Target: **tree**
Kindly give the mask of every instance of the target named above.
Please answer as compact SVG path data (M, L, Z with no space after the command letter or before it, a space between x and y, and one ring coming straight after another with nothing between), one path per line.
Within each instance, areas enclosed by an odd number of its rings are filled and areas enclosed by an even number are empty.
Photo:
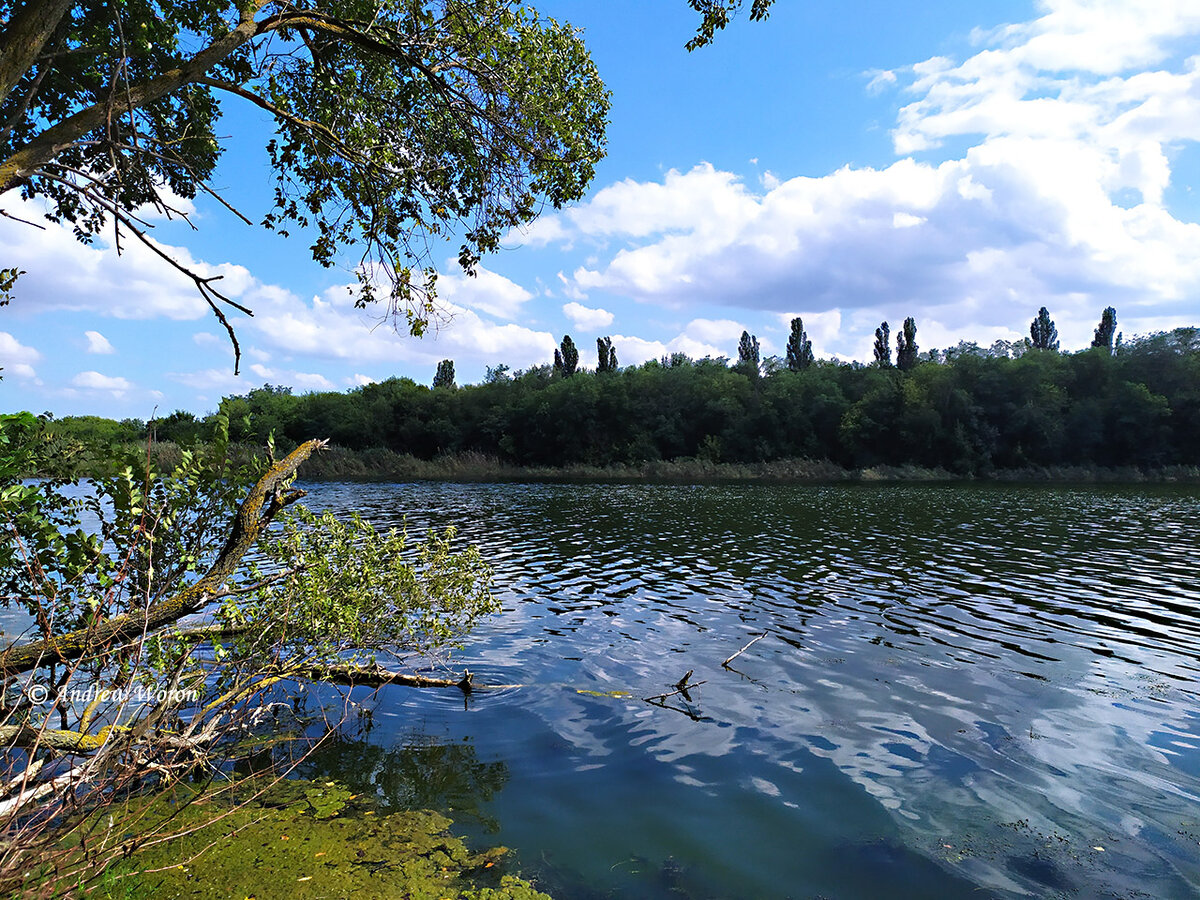
M579 358L578 351L570 335L564 335L559 349L555 349L554 362L554 372L563 377L569 377L576 373Z
M1092 348L1105 348L1112 354L1114 346L1114 340L1116 336L1117 315L1115 307L1108 306L1104 309L1101 321L1094 333L1094 338L1091 344Z
M199 770L232 761L270 734L268 693L282 679L454 686L454 679L432 679L384 669L374 663L375 654L437 654L458 642L478 618L496 609L487 568L473 548L455 552L452 529L411 548L400 531L378 532L362 520L313 515L296 504L305 493L290 486L298 468L323 442L307 441L279 462L248 468L232 463L223 426L212 443L183 454L179 465L161 472L145 457L80 491L62 478L25 483L22 473L62 460L61 447L48 446L31 415L0 417L0 526L7 536L0 548L0 603L26 611L34 634L6 638L0 654L5 696L0 712L0 774L9 786L0 805L0 822L8 838L0 849L0 883L6 894L32 872L46 871L46 895L81 886L84 877L134 848L124 840L77 853L93 815L146 783L164 787ZM282 520L282 531L268 533L274 521ZM252 551L262 562L244 562Z
M787 345L786 354L787 368L791 371L800 371L809 367L814 361L811 341L804 330L802 319L798 317L791 320L791 331Z
M598 364L597 371L601 373L608 372L615 372L618 367L617 355L615 350L612 345L611 337L605 337L603 338L597 338L597 344Z
M432 384L433 389L442 388L448 388L452 389L456 387L455 376L455 366L453 360L447 359L439 362L437 368Z
M903 371L907 371L913 368L917 362L919 349L916 340L917 329L914 317L909 317L904 320L902 333L897 336L897 355L896 366Z
M760 372L760 349L757 337L744 330L739 342L737 368L754 377L758 376Z
M609 97L577 32L515 0L316 0L302 5L276 0L132 0L112 5L94 0L32 0L19 7L11 1L0 34L0 190L47 202L50 220L68 222L86 243L110 223L119 241L137 239L191 277L239 350L226 310L250 311L219 292L216 280L176 260L149 239L137 209L146 206L184 216L174 198L214 192L210 182L223 147L216 125L225 101L247 103L272 115L277 133L266 149L276 181L274 207L261 221L271 230L305 229L314 239L310 250L321 265L335 265L350 245L360 248L355 270L359 305L386 298L388 312L420 335L436 309L434 259L438 240L457 241L459 262L469 273L511 227L529 222L546 203L556 208L582 196L602 155Z
M1037 349L1058 351L1060 346L1056 327L1048 312L1047 308L1043 306L1039 310L1038 315L1031 324L1030 333L1032 344Z
M890 327L885 320L875 331L874 356L877 365L884 368L891 367Z

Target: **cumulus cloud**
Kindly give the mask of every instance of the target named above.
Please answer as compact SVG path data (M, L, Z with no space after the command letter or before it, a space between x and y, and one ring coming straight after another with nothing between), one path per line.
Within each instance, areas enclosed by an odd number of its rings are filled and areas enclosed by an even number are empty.
M196 390L227 395L244 393L255 386L244 376L235 376L230 368L209 368L204 370L189 372L168 372L165 377Z
M116 353L115 349L105 336L99 332L95 331L86 331L85 336L88 341L87 352L93 354L106 355Z
M571 320L576 328L586 330L602 328L611 324L614 319L614 314L601 308L590 308L579 303L573 301L566 304L562 307L563 313Z
M497 324L474 310L441 300L442 312L447 320L446 327L433 329L420 341L399 333L376 312L355 309L352 296L343 288L333 288L305 303L293 295L272 291L269 297L264 292L248 291L257 315L244 326L256 335L262 345L279 353L326 360L432 365L445 357L481 365L501 360L518 367L541 363L551 358L557 343L551 334L512 323Z
M455 305L480 311L504 320L511 321L519 315L523 305L533 297L532 293L504 276L479 266L474 277L463 274L441 275L438 281L438 293L440 298ZM457 265L457 261L449 260L446 267L450 269Z
M20 259L26 272L19 280L14 292L21 311L37 313L55 310L87 311L119 319L147 319L160 317L177 320L193 320L210 314L194 283L137 240L124 241L119 256L109 234L101 234L93 245L81 245L66 226L47 223L39 229L8 218L0 218L0 252L5 258ZM222 275L221 292L237 299L253 281L246 268L230 264L213 266L195 258L187 249L161 244L161 249L178 262L205 277ZM24 219L36 219L41 210L35 205L8 198L0 202L0 209Z
M88 390L109 392L118 397L133 388L133 384L122 376L107 376L95 371L86 371L79 373L72 378L70 383L75 387Z
M1200 225L1177 216L1164 204L1178 147L1200 141L1200 58L1179 53L1200 34L1200 5L1164 0L1149 14L1142 2L1046 0L1039 19L976 37L983 47L963 63L937 56L901 70L871 73L871 90L901 90L907 98L892 133L899 160L881 168L843 168L824 176L765 181L754 191L735 175L703 163L686 172L671 170L658 182L625 181L604 189L586 204L555 217L543 234L605 241L613 248L571 274L570 285L580 292L605 291L670 308L712 304L776 312L797 308L840 312L845 327L916 313L951 334L1010 334L1024 315L1045 304L1066 323L1091 321L1107 305L1119 306L1130 331L1193 319L1200 282ZM950 139L971 141L960 155L933 156ZM864 323L847 314L855 310L870 311Z
M39 361L42 357L41 353L32 347L21 344L13 335L7 332L0 331L0 360L3 364L3 374L17 377L23 379L36 379L36 374L33 364Z

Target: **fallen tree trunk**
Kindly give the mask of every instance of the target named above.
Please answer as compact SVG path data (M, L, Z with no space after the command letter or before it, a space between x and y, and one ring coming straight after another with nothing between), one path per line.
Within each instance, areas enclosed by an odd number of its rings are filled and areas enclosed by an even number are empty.
M234 517L228 539L213 563L201 578L171 597L152 604L145 610L104 619L86 628L55 637L9 647L0 654L0 671L8 676L33 670L48 664L79 659L87 656L96 649L141 637L202 609L221 589L238 568L244 555L253 547L275 516L283 509L305 496L304 490L287 490L286 485L303 462L327 442L313 440L303 443L285 458L272 466L253 486Z
M468 694L478 686L473 685L472 674L468 671L459 679L445 679L393 671L376 665L334 664L312 664L294 671L295 676L329 683L353 686L359 685L372 686L399 685L424 688L437 687L456 687Z

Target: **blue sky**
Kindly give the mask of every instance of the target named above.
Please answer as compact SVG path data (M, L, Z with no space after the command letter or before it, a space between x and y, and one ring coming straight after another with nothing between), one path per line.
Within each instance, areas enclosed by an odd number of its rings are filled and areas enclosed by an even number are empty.
M921 349L1022 338L1040 305L1049 307L1068 350L1086 345L1105 305L1116 306L1126 336L1200 322L1200 206L1191 190L1200 180L1200 9L1194 0L1089 0L799 3L781 0L765 24L738 20L713 46L689 55L683 47L695 23L683 0L553 0L538 8L579 26L614 97L608 151L586 200L510 236L473 281L456 273L447 245L439 291L452 318L435 333L417 341L351 306L344 288L352 275L312 264L303 237L288 240L246 226L208 200L196 201L195 229L161 221L154 236L182 260L225 275L226 290L256 311L254 319L233 318L245 355L237 378L228 341L192 287L149 253L130 246L120 259L105 242L83 248L68 233L0 220L0 264L25 268L12 305L0 310L0 408L144 418L181 408L205 414L223 397L271 382L305 390L338 390L400 374L428 383L439 359L454 358L460 383L480 380L487 366L547 364L564 332L573 335L585 364L594 364L596 336L611 335L623 365L677 351L733 356L743 327L758 335L766 353L782 353L791 316L803 316L818 356L866 360L876 324L916 316ZM264 121L231 103L220 131L232 137L214 184L256 221L270 205Z

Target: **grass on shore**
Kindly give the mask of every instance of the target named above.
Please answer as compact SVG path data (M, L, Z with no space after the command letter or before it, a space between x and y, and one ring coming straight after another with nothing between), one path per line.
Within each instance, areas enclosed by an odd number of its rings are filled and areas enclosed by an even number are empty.
M996 470L978 476L908 465L848 469L829 461L794 458L758 463L717 462L699 457L605 465L519 466L479 452L460 452L427 460L381 447L357 451L333 445L306 462L299 473L303 481L439 481L462 482L525 481L689 483L815 483L958 482L962 481L1072 483L1200 483L1200 466L1176 466L1145 470L1134 467L1060 466ZM183 448L171 442L160 442L150 448L161 470L177 465ZM82 473L95 475L111 467L110 460L118 454L93 451L82 463ZM233 445L230 451L244 461L265 451L249 445ZM131 444L115 449L144 453L145 447Z

